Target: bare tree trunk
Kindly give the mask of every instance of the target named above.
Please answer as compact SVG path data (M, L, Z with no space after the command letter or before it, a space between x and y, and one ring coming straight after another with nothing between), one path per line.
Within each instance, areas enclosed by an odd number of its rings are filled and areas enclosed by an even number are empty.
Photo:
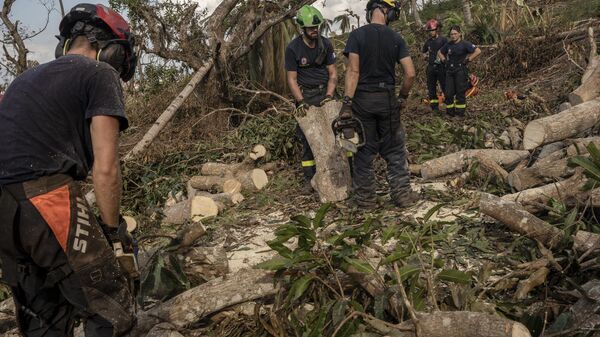
M6 60L14 65L15 69L14 75L17 75L27 70L27 55L29 51L25 46L24 42L18 27L20 21L13 22L10 20L9 15L15 0L5 0L0 13L0 18L3 24L6 28L9 36L4 38L7 42L3 42L2 47ZM12 45L16 54L16 56L11 55L6 45Z
M133 149L128 152L123 159L126 162L134 157L139 153L145 150L165 127L174 116L176 112L198 84L208 73L214 64L214 60L210 60L205 62L204 66L197 71L181 93L178 96L160 116L140 141L135 145Z
M468 0L462 0L463 13L465 21L465 22L467 25L471 25L473 24L473 20L472 18L470 1Z
M419 14L416 0L411 0L411 9L413 13L414 20L418 27L422 27L423 25Z

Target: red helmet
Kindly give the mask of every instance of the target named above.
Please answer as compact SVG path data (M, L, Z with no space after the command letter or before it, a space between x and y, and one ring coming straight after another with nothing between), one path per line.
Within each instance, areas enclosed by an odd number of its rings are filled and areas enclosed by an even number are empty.
M72 39L77 36L84 35L93 43L98 42L99 49L97 59L111 64L120 74L121 78L125 81L131 79L134 74L137 62L137 58L133 50L135 45L134 39L128 24L119 13L101 4L93 4L83 3L75 6L69 11L61 21L59 26L60 36L58 36L60 41L56 51L56 56L58 57L63 55L67 48L68 39Z
M438 21L434 19L430 19L426 24L426 30L430 31L433 30L437 30L439 26L439 22Z

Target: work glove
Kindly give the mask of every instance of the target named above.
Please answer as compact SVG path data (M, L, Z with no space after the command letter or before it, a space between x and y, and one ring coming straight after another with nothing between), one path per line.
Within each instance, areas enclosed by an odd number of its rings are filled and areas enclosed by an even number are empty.
M125 220L122 216L119 216L119 223L117 227L109 226L101 221L100 220L100 225L104 234L111 245L115 246L114 245L115 242L120 242L122 246L125 253L133 253L137 254L137 242L131 233L128 232L127 228L127 224Z
M398 103L400 107L400 109L403 109L406 105L406 101L408 97L408 95L405 95L401 93L398 96Z
M303 101L305 100L299 100L301 101L296 101L296 105L295 112L294 114L298 117L304 117L306 114L308 108L308 104Z
M345 96L342 101L343 103L339 113L339 118L344 119L348 119L352 118L352 99L347 96Z
M326 95L324 99L319 103L319 106L323 106L324 104L333 100L333 96L331 95Z

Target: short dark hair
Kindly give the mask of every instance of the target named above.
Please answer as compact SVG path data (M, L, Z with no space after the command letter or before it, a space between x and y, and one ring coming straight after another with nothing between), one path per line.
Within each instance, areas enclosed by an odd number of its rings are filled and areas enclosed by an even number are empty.
M455 30L460 33L461 33L461 29L460 26L456 25L453 25L452 27L451 25L450 32L453 30Z

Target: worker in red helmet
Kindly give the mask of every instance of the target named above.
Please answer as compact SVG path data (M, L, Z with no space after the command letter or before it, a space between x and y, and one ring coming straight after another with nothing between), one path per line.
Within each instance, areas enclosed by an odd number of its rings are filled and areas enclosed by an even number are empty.
M429 35L429 39L424 44L422 48L423 57L428 61L426 72L428 95L430 106L433 111L438 111L439 107L438 90L437 92L438 82L442 92L444 92L445 86L445 69L437 54L440 48L448 42L447 38L439 35L439 30L440 26L437 20L431 19L426 24L426 29Z
M59 41L56 51L57 59L24 72L10 84L0 105L0 241L0 258L2 262L2 281L10 286L15 305L18 327L24 336L64 337L73 335L73 328L79 320L83 321L86 336L101 337L122 336L132 329L135 321L133 291L136 273L119 264L122 256L134 256L135 242L120 214L122 184L118 150L119 132L128 127L120 78L126 81L132 78L136 67L133 39L127 22L116 12L102 5L78 4L61 20ZM86 201L80 185L91 171L99 215L98 219Z

